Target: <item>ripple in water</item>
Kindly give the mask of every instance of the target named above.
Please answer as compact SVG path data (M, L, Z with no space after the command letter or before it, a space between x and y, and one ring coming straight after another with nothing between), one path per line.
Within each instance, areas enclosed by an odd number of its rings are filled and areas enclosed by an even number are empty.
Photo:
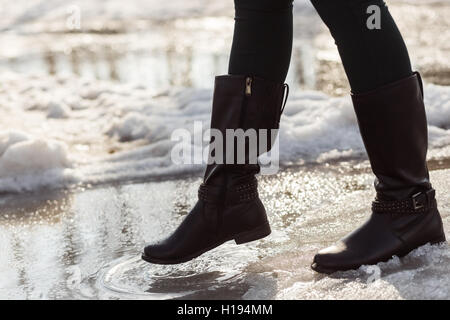
M248 285L245 280L247 276L245 269L249 263L257 257L252 247L246 246L237 247L230 245L225 245L189 262L176 265L160 265L148 263L142 260L140 256L130 255L113 261L101 271L97 281L97 288L111 298L140 299L212 299L228 297L233 298L240 298L248 291Z

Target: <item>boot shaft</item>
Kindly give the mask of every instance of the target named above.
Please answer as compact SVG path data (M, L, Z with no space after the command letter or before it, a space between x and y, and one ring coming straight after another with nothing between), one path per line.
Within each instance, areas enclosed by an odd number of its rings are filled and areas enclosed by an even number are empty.
M279 128L279 120L284 107L283 99L288 85L277 83L256 77L236 75L216 76L215 83L211 119L211 128L219 131L222 137L223 154L221 158L213 160L210 158L205 173L204 182L212 181L214 176L226 169L231 169L235 172L244 171L254 174L258 172L257 157L263 153L269 151L275 141L276 133L270 131ZM231 144L227 146L227 132L228 128L238 134L237 130L241 130L245 137L249 129L254 129L253 133L257 140L245 139L243 159L238 158L238 147L237 140L231 140ZM267 140L261 142L260 129L266 129ZM243 160L244 164L240 164L237 160ZM211 143L215 140L212 136Z
M375 187L379 198L396 200L405 198L414 194L431 188L426 160L428 142L427 123L423 97L423 89L420 76L417 72L409 77L387 85L366 93L358 94L351 94L361 134L373 171L376 176Z

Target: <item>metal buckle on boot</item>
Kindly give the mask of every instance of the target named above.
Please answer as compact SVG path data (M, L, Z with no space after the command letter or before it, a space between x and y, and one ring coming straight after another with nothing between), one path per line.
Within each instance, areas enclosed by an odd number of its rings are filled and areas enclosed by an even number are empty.
M420 191L412 196L412 200L413 208L414 210L418 210L424 208L426 204L418 202L418 198L422 195L426 200L426 195Z
M382 201L376 200L372 202L372 211L378 213L409 213L428 212L428 210L437 206L435 198L435 189L429 189L431 190L419 192L415 194L408 198L401 200L394 200Z

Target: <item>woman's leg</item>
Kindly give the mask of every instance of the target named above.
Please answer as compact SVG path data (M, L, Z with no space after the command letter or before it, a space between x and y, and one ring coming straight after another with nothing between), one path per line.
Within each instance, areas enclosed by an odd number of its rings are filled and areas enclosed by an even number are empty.
M235 0L235 21L234 34L229 64L229 74L240 75L251 75L282 83L285 79L287 74L290 62L292 47L293 20L292 13L292 0Z
M292 0L235 0L236 10L236 22L228 75L216 76L211 119L211 128L220 133L224 143L229 129L256 129L277 129L283 105L285 88L283 83L288 70L292 43ZM234 240L238 245L265 237L271 232L264 206L258 196L256 174L260 169L248 147L244 152L245 164L233 164L223 161L229 159L224 149L225 159L209 159L202 184L199 189L197 203L175 231L168 237L162 241L145 246L142 258L148 262L166 264L186 262L229 240ZM252 150L258 149L260 136L257 136ZM267 152L272 147L268 140Z
M361 93L406 77L412 74L410 59L403 39L383 0L311 0L318 13L330 30L337 46L353 93ZM367 9L373 5L379 7L380 28L369 29L366 22L375 13L367 13Z
M336 42L353 91L352 98L362 138L375 176L376 199L372 204L372 214L366 223L336 244L319 252L315 257L312 267L316 271L330 273L339 270L356 269L362 265L373 264L390 259L394 255L401 257L421 245L446 241L442 222L435 199L435 192L431 186L426 162L427 146L427 124L423 99L423 89L419 73L412 73L407 50L398 29L383 2L379 0L313 0L313 3L328 26ZM374 5L379 7L381 20L380 29L369 29L366 24L368 17L367 8Z

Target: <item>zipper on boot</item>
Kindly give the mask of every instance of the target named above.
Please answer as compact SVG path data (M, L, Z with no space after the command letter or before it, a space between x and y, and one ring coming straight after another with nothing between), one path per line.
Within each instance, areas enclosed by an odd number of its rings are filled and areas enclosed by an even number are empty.
M253 78L249 76L248 75L245 79L245 84L244 91L245 95L242 103L241 110L239 125L240 128L244 128L244 121L246 117L247 110L247 105L249 97L252 95L252 84Z
M251 77L247 77L246 79L245 92L246 96L251 96L252 94L252 83L253 79Z

